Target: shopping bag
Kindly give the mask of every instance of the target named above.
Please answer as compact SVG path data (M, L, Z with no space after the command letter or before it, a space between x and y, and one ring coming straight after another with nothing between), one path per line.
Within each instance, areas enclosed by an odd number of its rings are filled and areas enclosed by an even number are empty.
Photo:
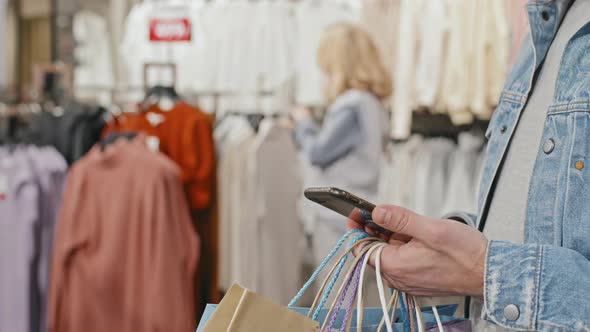
M357 332L404 331L420 331L471 332L471 322L452 317L457 305L440 306L431 308L420 308L415 298L397 291L392 291L390 300L386 301L380 274L380 260L381 250L385 244L380 240L372 237L361 231L353 230L345 234L291 302L288 308L284 308L238 286L233 286L219 305L207 305L196 332L241 331L309 331L330 331L335 330ZM381 308L364 308L362 304L363 276L370 256L373 251L377 251L376 267L381 304ZM348 242L346 250L336 261L320 288L311 307L307 308L295 307L296 302L315 280L320 272L336 254L341 247ZM324 307L331 291L336 287L346 261L351 256L350 252L355 248L360 250L346 274L344 280L338 289L336 299L329 308ZM245 307L238 305L242 296L252 296L253 300ZM357 309L353 309L353 301L357 299ZM296 329L292 329L291 323L298 324ZM286 311L294 312L294 316L288 315ZM287 328L277 328L277 326L290 326ZM351 296L346 295L352 290Z
M460 319L462 320L454 320L443 324L443 328L444 332L471 332L472 330L472 324L470 320ZM440 328L436 326L429 328L425 331L430 332L441 332Z
M433 327L444 332L444 325L458 320L452 317L452 313L442 312L433 307L432 311L419 308L414 297L395 291L387 303L380 271L380 261L381 251L387 244L376 238L370 238L368 234L357 230L352 230L347 233L336 245L332 251L314 272L309 280L291 302L289 306L293 308L295 304L302 294L317 277L319 273L335 255L345 242L350 241L345 251L332 267L320 288L312 305L308 311L307 316L321 323L321 331L330 331L335 328L344 331L365 331L370 332L381 331L384 327L389 331L423 331ZM381 305L380 309L373 308L365 309L362 302L363 298L362 292L363 288L364 272L373 251L377 251L376 268L377 285L379 289ZM342 271L343 266L353 249L357 249L357 255L347 273L337 293L336 299L324 317L324 306ZM471 324L462 324L461 328L453 331L471 332ZM351 310L355 297L357 301L357 311ZM348 296L349 289L352 289L352 296ZM401 306L401 310L397 310L398 302Z
M364 311L363 331L374 332L383 318L383 313L381 308L365 308ZM458 321L453 316L459 305L451 304L453 305L442 305L436 307L443 323L455 323ZM196 332L203 332L204 326L216 310L219 304L208 304L205 309ZM427 328L435 327L435 329L426 331L436 331L436 324L434 316L430 307L423 307L422 309ZM324 323L328 313L328 309L320 309L318 317L318 324ZM309 313L309 308L301 307L291 307L290 309L304 316ZM335 323L335 328L341 328L345 312L341 311ZM394 326L396 331L402 331L404 323L398 322ZM356 316L356 308L352 317L352 326L357 327ZM401 309L397 309L395 317L401 317ZM457 330L445 330L445 332L455 331Z
M218 332L222 331L235 332L274 332L278 331L295 332L314 332L318 330L319 324L303 315L275 303L261 296L238 285L233 285L230 289L214 312L209 316L204 326L197 331L210 332Z

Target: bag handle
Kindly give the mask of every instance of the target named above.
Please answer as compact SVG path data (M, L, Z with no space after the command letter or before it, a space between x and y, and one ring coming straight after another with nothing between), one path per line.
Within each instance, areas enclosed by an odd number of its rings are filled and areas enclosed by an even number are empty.
M374 250L377 249L376 260L376 271L377 285L384 315L376 332L382 331L383 325L386 325L388 332L392 332L392 324L395 320L395 314L399 297L399 293L398 290L394 290L393 294L388 303L387 306L384 306L385 298L385 294L382 281L381 268L381 257L382 251L387 244L380 243L373 246L367 253L363 263L361 274L361 284L358 289L357 306L357 325L362 327L364 305L363 292L363 279L365 270L371 255ZM408 300L408 307L412 308L411 312L416 314L416 321L418 329L418 332L425 332L425 325L422 313L421 308L418 304L417 298L405 294ZM433 313L435 317L439 331L440 332L445 332L436 306L432 306ZM412 323L412 331L414 331L413 322L413 316L409 319ZM389 310L392 310L391 317L389 320ZM350 331L348 327L347 332Z
M367 261L366 257L372 253L377 245L384 243L381 241L375 241L367 245L364 245L359 256L355 261L354 268L354 272L347 281L347 284L344 289L344 293L340 293L335 311L332 311L332 315L326 331L330 331L340 311L341 304L345 299L348 293L348 285L354 281L351 295L348 299L341 329L342 332L349 331L352 321L352 316L353 302L357 296L357 291L362 284L361 279L362 268L364 267Z
M341 296L346 286L346 283L342 283L337 293L338 294L336 298L337 300L333 303L328 312L327 317L322 326L321 331L325 331L325 330L329 325L330 318L334 310L337 305L338 300ZM358 262L362 259L364 255L371 248L371 244L367 246L363 247L361 251L354 261L345 278L345 281L349 279L354 271ZM368 238L358 241L354 247L349 248L343 255L348 255L354 248L360 245L365 242L371 242L382 241L376 238ZM323 284L320 292L323 290Z
M374 251L385 244L381 242L372 246L365 256L363 260L361 273L360 278L360 284L358 289L357 300L357 326L362 326L364 314L364 298L363 294L364 286L364 279L366 268L368 265L369 260Z
M416 332L416 316L415 318L416 312L416 305L414 302L414 298L410 295L407 293L403 294L406 298L406 305L407 305L410 323L410 331L415 332Z
M388 311L391 311L391 316L390 321L391 319L392 325L395 321L397 308L399 303L400 292L399 291L394 289L392 295L388 304ZM383 317L380 323L376 332L381 332L386 322L384 317Z
M379 294L379 297L381 304L385 321L387 332L393 332L392 323L390 319L387 304L385 299L385 295L382 277L381 272L381 255L383 250L388 244L383 244L378 247L376 254L375 266L376 270L376 276L377 286Z
M377 284L380 299L383 311L383 317L384 321L380 324L378 331L380 331L384 322L388 332L393 332L392 323L393 319L389 319L389 304L386 306L385 298L385 294L381 272L381 255L383 250L388 244L384 244L379 246L377 250L375 263ZM420 308L418 305L415 297L404 294L408 303L408 308L411 308L410 313L411 330L414 331L414 321L413 316L415 311L416 317L416 324L418 328L418 332L424 332L425 330L424 322ZM397 298L396 294L397 290L395 290L391 302L395 298ZM395 313L395 306L394 311Z
M433 305L432 308L433 312L437 325L439 332L445 332L443 325L441 321L441 319L437 309L435 305Z
M366 237L357 241L354 245L349 248L342 254L338 260L337 264L335 264L329 272L327 276L321 286L310 308L310 312L308 314L308 318L312 310L316 310L315 311L312 317L313 320L317 320L317 316L319 316L319 312L324 305L327 300L330 293L338 277L338 275L330 281L330 279L336 270L341 270L343 266L342 262L355 247L363 243L368 242L373 242L379 239L374 238ZM320 296L323 296L320 302ZM326 290L324 295L324 289ZM326 285L328 285L327 290ZM330 283L328 284L328 280Z
M353 229L344 234L332 250L317 268L308 280L289 303L287 307L294 307L301 298L306 291L310 288L313 283L317 278L319 274L336 254L340 249L345 242L351 237L353 237L349 245L351 245L363 238L370 237L367 233L357 229Z
M421 308L418 303L417 298L414 297L413 300L416 305L415 305L417 316L417 320L418 324L419 332L421 332L425 331L425 324L421 310ZM435 305L431 306L433 313L437 326L439 332L445 332L440 316L437 309Z
M348 296L348 291L352 283L352 296L349 297L345 311L345 315L343 321L342 329L344 329L347 321L350 316L350 312L352 308L352 303L358 287L360 274L360 267L359 260L356 260L356 264L352 264L350 268L342 288L339 291L335 300L330 308L331 315L327 316L328 322L326 330L331 331L341 310L342 305ZM364 249L372 245L368 244L361 247L361 256L367 255Z

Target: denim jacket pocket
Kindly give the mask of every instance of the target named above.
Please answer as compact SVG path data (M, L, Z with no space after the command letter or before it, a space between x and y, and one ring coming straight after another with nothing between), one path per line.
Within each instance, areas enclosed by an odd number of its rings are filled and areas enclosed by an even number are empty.
M547 204L547 198L556 195L553 211L542 216L553 221L554 239L532 238L540 236L531 236L530 240L558 245L575 250L590 258L590 206L590 171L590 142L588 138L590 134L590 100L554 105L549 109L544 138L537 162L539 170L539 175L551 175L552 181L548 180L549 176L536 176L531 185L538 189L538 193L532 192L529 198L530 204ZM538 229L530 228L529 233L541 234ZM547 148L554 146L552 152ZM537 223L528 223L535 227Z
M542 139L538 148L537 158L529 192L525 232L525 245L498 241L490 241L486 263L485 282L485 303L488 319L508 328L531 331L580 331L590 329L590 311L587 295L590 290L590 247L590 203L590 172L590 141L588 137L590 130L590 102L582 101L557 104L549 108ZM511 292L502 292L508 288Z

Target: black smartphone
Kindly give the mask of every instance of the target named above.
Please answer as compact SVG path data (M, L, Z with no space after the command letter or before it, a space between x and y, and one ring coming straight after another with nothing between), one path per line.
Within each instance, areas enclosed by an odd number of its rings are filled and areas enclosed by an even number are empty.
M394 233L376 224L372 220L372 212L376 206L373 204L346 191L336 188L324 187L326 188L310 188L305 190L304 194L306 198L336 212L364 226L387 236L393 235Z

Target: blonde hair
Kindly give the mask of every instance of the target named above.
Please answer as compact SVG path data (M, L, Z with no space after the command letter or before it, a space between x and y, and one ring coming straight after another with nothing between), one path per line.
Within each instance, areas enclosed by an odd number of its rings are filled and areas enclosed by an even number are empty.
M382 100L392 95L392 80L383 63L375 44L367 32L352 24L344 23L338 23L329 27L324 31L317 54L318 64L328 78L325 93L328 100L332 101L342 93L350 89L358 89L368 91Z

